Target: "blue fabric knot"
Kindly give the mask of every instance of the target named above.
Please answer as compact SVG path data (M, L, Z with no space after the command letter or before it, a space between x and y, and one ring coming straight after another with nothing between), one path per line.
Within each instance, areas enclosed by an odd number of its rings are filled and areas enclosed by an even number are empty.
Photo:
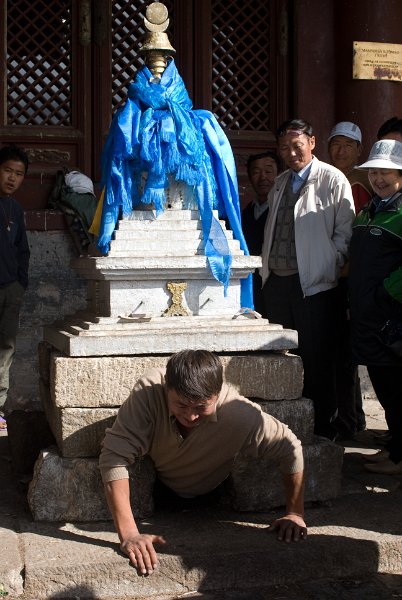
M139 72L130 86L126 103L114 116L102 155L102 186L105 192L98 246L103 253L108 253L110 241L120 213L127 217L139 203L154 203L157 214L163 212L166 199L165 191L169 186L168 175L192 187L199 207L207 259L214 277L224 285L225 295L228 287L232 257L224 230L212 210L218 210L219 218L227 218L235 238L239 240L241 249L249 255L241 227L240 210L236 172L233 154L228 140L213 114L203 110L194 110L183 81L172 59L164 72L159 83L153 83L152 74L146 66ZM246 280L242 280L241 306L253 309L251 274ZM144 172L146 181L142 190L141 181Z

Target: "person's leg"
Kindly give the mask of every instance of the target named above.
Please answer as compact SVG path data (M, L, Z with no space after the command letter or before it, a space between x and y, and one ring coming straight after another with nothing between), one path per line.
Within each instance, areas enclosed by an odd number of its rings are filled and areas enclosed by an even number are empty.
M363 403L363 395L362 397L360 378L358 374L358 366L355 367L357 372L356 376L355 397L355 404L357 423L357 431L364 431L366 428L366 417L364 412Z
M375 392L380 403L384 409L388 426L391 436L385 447L389 452L389 457L392 462L397 463L402 462L402 386L399 366L368 366L367 369Z
M336 435L336 430L333 423L337 413L336 387L335 380L336 325L336 288L313 295L305 297L302 302L295 300L295 314L296 326L299 336L299 351L303 361L304 371L304 386L303 395L312 399L314 403L315 415L315 434L334 439ZM297 299L296 292L292 298Z
M340 278L336 293L337 328L336 367L336 387L338 414L335 423L337 430L342 437L352 437L357 430L357 418L355 406L356 367L353 364L351 359L350 336L350 329L347 312L348 304L348 299L347 278Z
M338 415L335 422L336 427L340 435L344 438L352 437L358 431L365 429L365 418L363 410L358 369L357 365L355 365L352 357L351 342L350 322L348 318L348 295L347 278L343 277L339 281L336 293L337 327L336 375L336 388Z
M9 373L16 347L16 339L19 322L19 313L24 290L18 282L14 282L8 286L1 289L0 298L0 413L3 413L9 386Z
M281 325L287 329L296 329L291 308L292 282L295 276L278 276L271 274L265 284L263 289L264 311L264 315L272 323L276 323Z

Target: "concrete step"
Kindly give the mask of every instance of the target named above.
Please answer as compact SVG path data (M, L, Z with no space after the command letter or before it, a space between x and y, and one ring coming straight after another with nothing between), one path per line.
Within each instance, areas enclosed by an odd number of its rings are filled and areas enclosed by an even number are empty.
M207 598L209 594L228 593L228 598L239 598L240 592L261 591L268 586L295 586L325 579L364 579L378 572L397 573L402 571L402 525L400 517L401 493L355 495L340 498L331 505L307 509L306 520L309 525L309 538L298 544L284 544L268 531L269 524L282 513L276 510L262 515L204 511L161 513L140 525L141 531L164 535L167 545L159 548L159 567L148 577L140 577L119 550L118 539L111 523L73 524L34 523L29 517L3 520L1 534L7 545L0 556L0 580L12 598L20 597L38 600L54 598L78 598L149 600L160 598L179 599L197 591ZM227 597L219 594L211 598ZM325 600L327 596L313 596ZM342 598L357 598L351 595ZM285 595L286 600L294 597Z

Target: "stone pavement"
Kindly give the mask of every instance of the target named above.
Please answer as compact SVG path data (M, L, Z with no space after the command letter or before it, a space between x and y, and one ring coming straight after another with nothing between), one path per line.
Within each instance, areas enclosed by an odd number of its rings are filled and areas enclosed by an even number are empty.
M142 530L164 535L168 543L159 553L159 568L149 577L141 577L129 566L127 558L119 552L116 535L110 522L86 523L34 523L30 517L25 500L26 484L13 478L7 448L7 436L0 436L0 466L2 477L0 500L0 598L28 600L77 598L82 599L113 600L129 599L166 600L190 598L208 600L386 600L402 597L402 477L381 476L363 471L363 453L372 453L379 446L372 433L386 428L383 415L376 399L366 398L365 405L369 430L360 442L346 443L342 495L329 503L306 506L306 520L309 527L308 541L290 545L278 542L268 531L268 526L281 510L262 514L191 511L158 514L142 524Z

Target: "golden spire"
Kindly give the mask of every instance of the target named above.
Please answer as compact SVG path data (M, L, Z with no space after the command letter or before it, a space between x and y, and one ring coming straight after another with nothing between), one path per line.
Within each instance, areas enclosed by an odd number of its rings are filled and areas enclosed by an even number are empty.
M176 52L170 43L168 36L165 32L169 25L168 11L166 7L162 2L157 1L152 3L147 7L144 19L144 25L147 30L144 43L140 50L141 53L145 55L145 63L156 79L160 79L167 65L167 59Z

